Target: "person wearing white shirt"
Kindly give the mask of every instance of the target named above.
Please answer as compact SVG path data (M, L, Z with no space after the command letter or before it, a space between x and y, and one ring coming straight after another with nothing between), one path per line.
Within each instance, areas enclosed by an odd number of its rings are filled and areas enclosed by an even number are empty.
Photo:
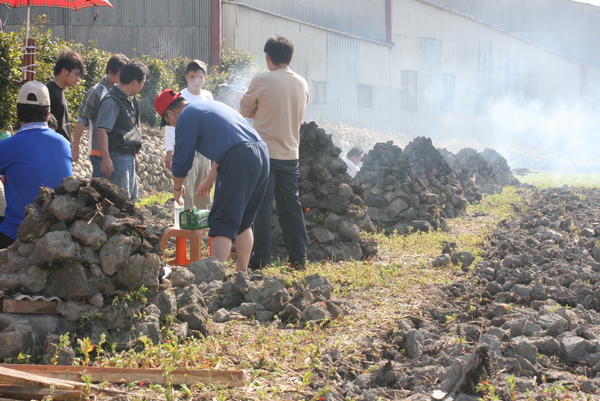
M199 153L196 153L193 166L189 171L183 183L185 190L183 195L184 205L184 209L190 209L195 206L199 209L208 209L211 202L211 197L201 198L195 194L199 184L207 177L211 167L211 162ZM182 97L189 102L202 101L213 101L214 99L211 92L203 88L207 75L207 68L204 62L197 60L193 60L188 63L185 76L188 87L181 92ZM166 155L165 164L167 168L171 169L175 140L175 127L167 125L165 128L165 141Z
M364 152L359 148L355 147L351 149L343 159L347 166L347 172L350 176L354 178L360 169L361 164L361 160Z

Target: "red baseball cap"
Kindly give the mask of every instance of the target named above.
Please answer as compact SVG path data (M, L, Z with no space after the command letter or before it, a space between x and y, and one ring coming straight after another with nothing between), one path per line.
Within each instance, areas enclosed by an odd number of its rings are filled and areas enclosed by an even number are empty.
M155 109L162 118L165 111L175 100L182 96L181 93L176 92L171 89L164 89L156 98L154 104ZM167 125L163 117L161 124L161 126Z

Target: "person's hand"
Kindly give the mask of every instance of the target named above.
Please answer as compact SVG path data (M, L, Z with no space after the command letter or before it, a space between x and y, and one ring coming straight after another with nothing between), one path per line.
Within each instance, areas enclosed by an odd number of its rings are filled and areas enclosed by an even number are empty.
M196 195L197 195L201 198L208 198L210 195L213 186L213 182L206 179L199 184L199 185L196 191Z
M170 170L171 170L172 162L172 152L167 152L165 159L165 167Z
M181 188L175 189L177 188L173 188L173 194L175 202L179 205L183 204L183 202L181 198L186 192L185 193L185 188L182 184Z
M105 175L110 176L111 176L114 171L114 166L112 161L110 157L108 155L107 157L103 157L101 163L101 170Z
M72 159L74 163L78 162L79 158L79 146L75 145L73 145L71 149L72 157Z

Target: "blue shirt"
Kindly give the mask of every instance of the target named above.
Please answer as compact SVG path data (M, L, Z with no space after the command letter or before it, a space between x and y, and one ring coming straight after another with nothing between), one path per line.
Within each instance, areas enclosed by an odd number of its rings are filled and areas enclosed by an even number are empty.
M175 134L175 144L173 157L172 170L173 176L181 178L186 177L193 164L195 153L197 151L207 158L218 163L231 148L238 144L250 142L261 142L260 136L250 124L236 111L230 107L220 102L195 101L188 104L177 119Z
M40 186L54 188L60 184L64 178L72 175L70 143L63 137L48 127L46 123L29 123L22 126L18 133L7 139L0 141L0 175L5 176L5 192L6 202L5 219L0 225L0 232L16 240L18 227L23 220L25 207L31 203L38 195Z

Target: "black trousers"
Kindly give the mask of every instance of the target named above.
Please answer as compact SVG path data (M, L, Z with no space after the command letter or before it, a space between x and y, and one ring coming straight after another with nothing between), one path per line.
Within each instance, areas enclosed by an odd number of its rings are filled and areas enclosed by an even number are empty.
M4 249L11 245L16 241L5 234L1 232L0 233L0 249ZM0 224L4 220L4 216L0 216Z

